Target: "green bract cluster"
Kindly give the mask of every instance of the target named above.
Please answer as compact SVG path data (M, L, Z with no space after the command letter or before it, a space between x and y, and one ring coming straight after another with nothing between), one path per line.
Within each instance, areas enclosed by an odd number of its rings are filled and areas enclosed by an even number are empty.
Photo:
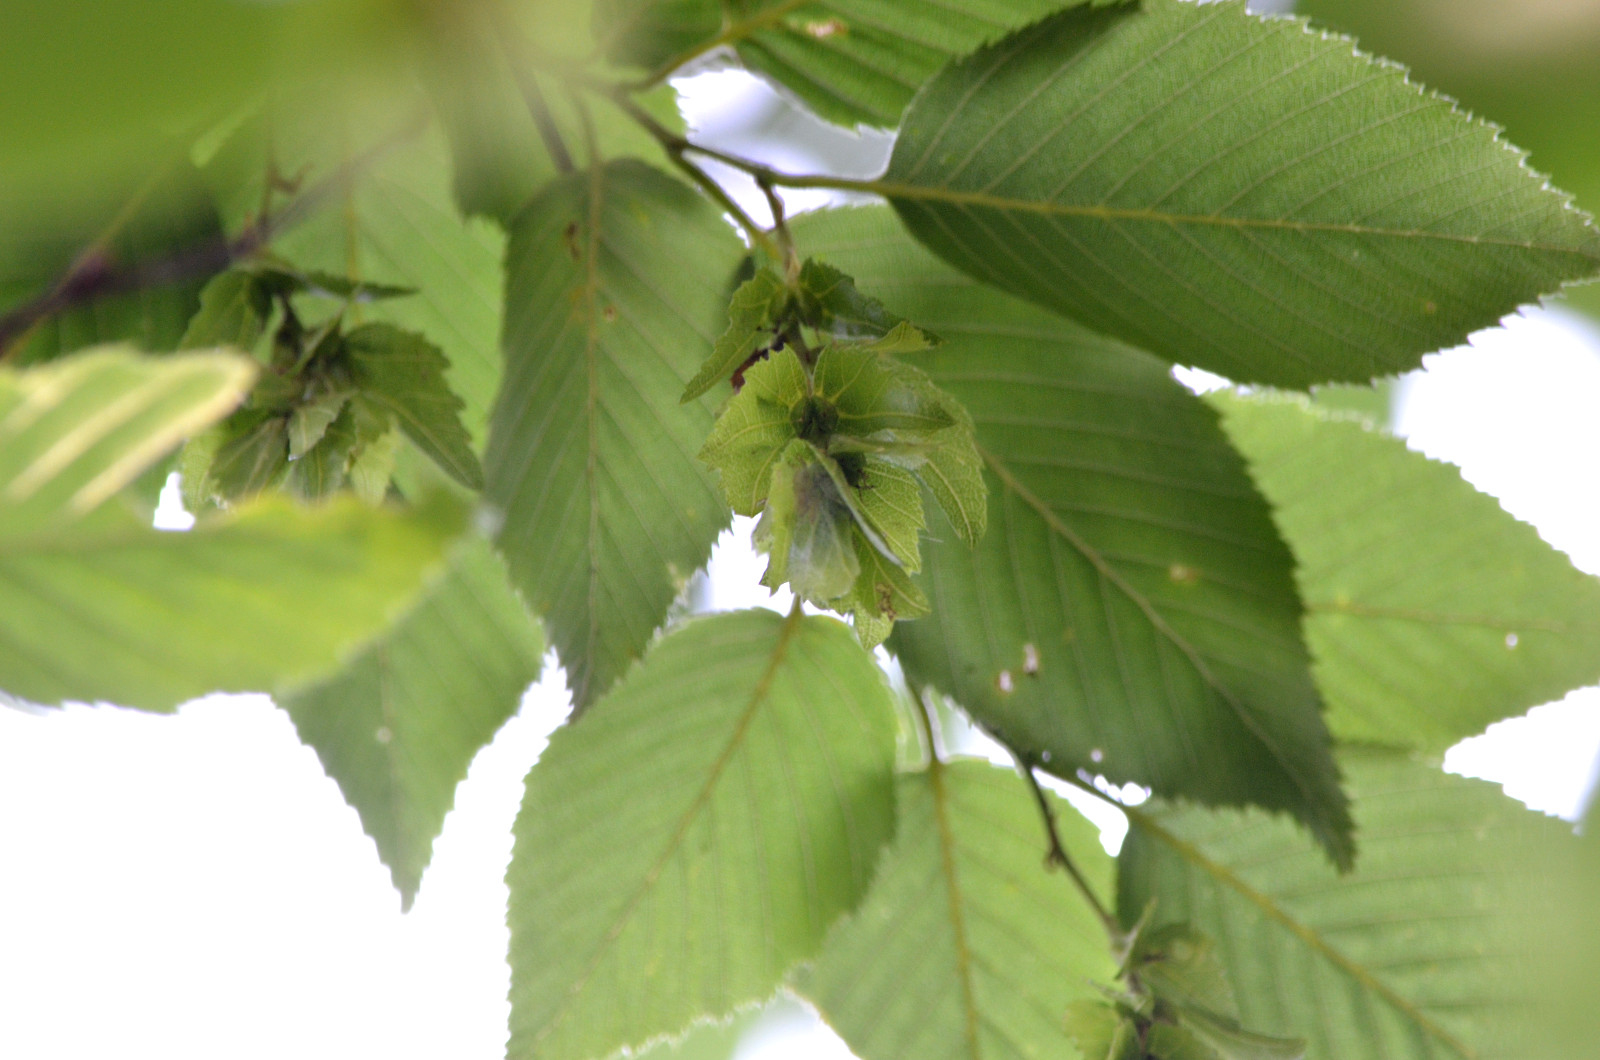
M852 282L827 266L808 261L794 295L766 268L735 293L730 327L688 393L733 365L741 386L724 408L699 456L719 473L722 490L735 513L761 517L755 531L755 546L770 558L762 583L774 591L786 583L804 600L853 616L861 642L873 647L887 637L895 621L927 614L928 600L909 575L921 569L919 537L926 528L921 489L928 488L966 544L976 545L986 524L986 491L970 418L957 400L937 387L923 372L893 359L893 353L928 350L936 340L857 293ZM753 355L749 352L764 335L769 343ZM853 340L845 336L864 332L878 337ZM820 352L809 346L822 334Z
M446 357L423 337L380 322L345 328L359 303L414 294L402 287L354 282L313 270L302 273L276 264L222 272L201 292L201 307L181 343L185 348L226 343L254 352L265 368L243 407L189 445L184 455L185 501L195 508L232 502L279 484L297 496L315 500L347 487L374 504L388 495L402 432L466 489L482 488L483 473L459 414L463 404L445 385ZM312 325L301 320L304 304L315 299L339 302L335 311Z

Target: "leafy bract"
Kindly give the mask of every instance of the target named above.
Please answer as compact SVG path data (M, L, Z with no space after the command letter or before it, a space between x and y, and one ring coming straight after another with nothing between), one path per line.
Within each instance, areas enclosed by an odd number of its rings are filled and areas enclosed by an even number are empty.
M834 929L815 964L796 975L795 984L862 1060L1009 1060L1073 1054L1062 1017L1070 1002L1098 996L1093 981L1108 982L1116 975L1103 926L1064 874L1045 864L1046 836L1026 784L1012 772L978 761L959 761L900 778L898 834L860 911ZM1099 892L1110 890L1110 867L1094 829L1067 804L1051 796L1060 832L1076 864Z
M1340 878L1290 829L1255 812L1207 812L1148 806L1129 811L1130 831L1119 862L1119 913L1128 923L1154 898L1157 922L1187 921L1217 939L1247 1027L1309 1039L1308 1060L1547 1057L1533 1032L1537 1009L1530 960L1540 947L1531 932L1538 874L1573 843L1565 824L1531 813L1489 785L1447 775L1392 751L1346 751L1341 757L1362 839L1362 858L1355 872Z
M328 680L277 698L293 719L302 741L313 747L374 840L407 909L414 898L455 790L475 754L516 710L524 690L537 677L544 647L540 631L510 588L504 565L484 541L474 539L460 547L443 576L426 590L409 613Z
M745 385L725 407L699 456L718 472L724 494L736 512L760 516L754 544L770 558L762 583L775 590L787 583L803 600L860 618L863 643L876 646L898 618L916 618L929 610L926 599L906 575L921 567L919 538L926 527L920 485L925 474L940 484L935 494L969 545L983 532L985 487L978 473L971 422L956 400L939 389L920 371L885 355L872 342L828 344L808 367L792 349L778 349L745 372ZM904 351L927 349L928 341L908 341L909 325L900 322L882 338ZM961 488L949 489L951 469L971 469ZM855 289L842 274L836 287Z
M1299 562L1298 578L1309 612L1306 629L1319 687L1328 703L1330 727L1340 739L1440 751L1490 724L1600 679L1600 581L1577 570L1535 532L1462 480L1454 467L1429 460L1393 438L1353 421L1331 419L1293 401L1216 396L1226 430L1251 465Z
M1177 0L1144 0L1106 8L1075 7L949 66L917 97L880 187L918 238L970 274L1173 360L1245 380L1297 387L1325 381L1365 379L1415 367L1423 353L1456 343L1520 305L1600 269L1600 235L1485 125L1406 80L1403 70L1356 55L1347 40L1308 31L1300 21L1251 17L1240 0L1201 5Z
M694 454L712 426L705 403L679 404L679 396L720 332L740 246L713 206L690 189L639 163L624 162L562 180L537 199L514 224L508 254L506 372L485 461L486 497L504 513L499 542L518 586L534 609L545 617L580 709L602 691L642 652L686 578L705 561L729 514Z
M447 362L441 350L422 337L385 324L367 324L348 333L343 341L356 383L368 398L391 413L409 438L461 484L472 490L483 487L482 470L460 417L463 402L446 384Z
M1299 625L1302 613L1289 555L1244 467L1206 406L1174 382L1161 362L966 279L910 242L886 209L843 211L801 220L795 236L878 292L892 310L928 324L946 340L936 352L907 356L971 413L990 482L988 532L975 551L936 530L925 549L923 582L933 606L932 617L900 627L893 644L913 682L939 685L1010 745L1046 770L1071 777L1080 769L1218 806L1255 803L1299 816L1342 864L1351 857L1348 823Z
M754 611L695 620L664 637L635 669L577 723L557 732L528 779L510 871L511 1057L604 1057L766 998L793 964L815 954L832 923L860 901L893 828L895 715L886 682L846 628L832 619Z
M824 118L843 124L894 127L916 90L948 60L1060 8L1063 0L948 0L937 4L882 0L742 0L728 5L714 0L601 0L596 9L597 31L613 59L665 72L717 46L732 46L746 65L787 87Z
M685 403L707 394L718 383L728 378L756 352L784 300L786 289L781 278L769 268L762 267L735 291L728 311L729 325L718 339L709 357L684 390L681 400Z

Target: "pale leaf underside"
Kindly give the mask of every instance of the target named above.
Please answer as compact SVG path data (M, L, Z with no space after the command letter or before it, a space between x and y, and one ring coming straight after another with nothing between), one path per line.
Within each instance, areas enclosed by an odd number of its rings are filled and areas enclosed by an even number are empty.
M1493 723L1600 679L1600 584L1464 480L1455 469L1412 452L1400 441L1351 420L1333 420L1291 400L1215 398L1230 437L1246 456L1299 563L1298 576L1309 612L1306 628L1317 682L1328 704L1330 729L1342 740L1383 743L1439 752Z
M1148 806L1130 812L1131 830L1120 860L1120 915L1131 923L1155 897L1157 922L1187 921L1216 940L1236 992L1245 1027L1308 1039L1307 1060L1539 1060L1550 1055L1537 1036L1530 958L1541 944L1532 938L1539 875L1572 842L1568 826L1525 809L1490 785L1448 775L1394 752L1352 751L1340 756L1354 797L1363 853L1355 873L1340 877L1290 829L1257 813L1213 813Z
M815 965L797 976L796 986L863 1060L1012 1060L1073 1054L1062 1020L1070 1002L1099 997L1093 983L1111 984L1116 973L1103 927L1065 875L1045 863L1046 837L1036 808L1021 777L983 762L959 761L900 778L898 833L866 903L834 931ZM1110 887L1111 867L1092 826L1064 802L1053 800L1062 838L1079 868L1102 892Z
M634 670L578 722L557 733L529 778L510 869L511 1057L604 1057L767 998L795 962L813 956L834 921L861 900L893 827L894 712L885 681L846 627L829 618L754 611L698 619L664 637Z

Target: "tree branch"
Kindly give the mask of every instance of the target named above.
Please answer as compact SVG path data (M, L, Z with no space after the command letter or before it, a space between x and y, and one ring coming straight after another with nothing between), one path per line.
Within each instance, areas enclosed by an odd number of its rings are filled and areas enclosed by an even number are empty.
M1020 754L1009 748L1019 773L1027 783L1033 795L1044 824L1049 847L1046 859L1047 864L1060 867L1065 871L1087 903L1100 920L1114 943L1119 942L1123 935L1120 924L1102 903L1068 854L1060 838L1054 811L1032 768Z
M184 247L164 257L125 263L119 262L105 250L103 237L92 243L50 289L0 315L0 362L9 357L27 334L48 319L99 300L210 276L260 250L280 233L305 219L329 201L343 193L361 174L383 156L421 132L425 122L419 117L303 194L277 214L257 220L231 240L221 236Z

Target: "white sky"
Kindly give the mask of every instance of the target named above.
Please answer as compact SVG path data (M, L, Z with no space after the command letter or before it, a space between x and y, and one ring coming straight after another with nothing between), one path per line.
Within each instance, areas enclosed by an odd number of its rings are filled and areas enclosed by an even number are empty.
M188 705L172 718L84 707L38 715L0 708L0 1057L53 1060L106 1056L176 1060L340 1060L378 1055L394 1060L499 1060L507 1017L503 877L523 775L566 710L561 675L553 666L525 700L523 711L476 760L446 823L413 911L405 917L359 821L284 716L263 697L217 697ZM1466 476L1593 573L1600 568L1600 333L1556 312L1536 312L1429 362L1406 386L1398 425L1417 449L1461 465ZM1503 782L1511 794L1549 812L1576 812L1600 741L1600 690L1586 689L1455 749L1450 767ZM792 1006L775 1015L743 1057L839 1060L849 1053ZM746 604L760 565L729 536L713 561L715 606ZM707 94L727 94L717 74Z

